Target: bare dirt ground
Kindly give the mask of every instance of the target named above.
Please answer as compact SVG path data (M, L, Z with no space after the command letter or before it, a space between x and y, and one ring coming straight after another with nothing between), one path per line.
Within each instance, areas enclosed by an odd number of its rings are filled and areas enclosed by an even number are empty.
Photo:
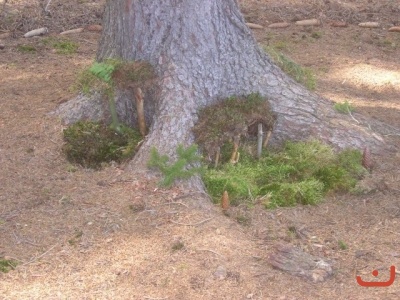
M319 206L286 208L267 211L256 203L253 208L240 207L233 210L229 218L217 209L214 213L193 209L187 203L199 196L176 189L168 190L158 189L155 181L125 170L122 166L110 166L101 171L73 168L61 153L63 126L57 118L48 116L59 104L73 97L75 92L70 89L79 70L93 62L100 33L84 32L66 37L80 45L76 54L60 55L42 41L45 37L26 39L21 36L28 30L43 26L49 27L49 36L55 36L63 30L101 22L102 1L52 1L49 7L52 15L45 17L37 8L38 2L10 1L4 7L0 1L0 34L9 31L11 35L0 40L5 48L0 50L0 257L12 258L20 262L16 270L0 274L0 299L400 299L400 278L389 287L369 288L358 286L355 275L361 275L364 281L373 281L372 270L379 270L378 281L389 280L389 267L393 265L400 269L400 155L375 156L376 166L366 184L374 188L370 193L362 195L331 195ZM323 20L320 27L305 28L293 25L285 29L263 29L253 31L261 45L268 44L278 48L298 63L312 69L316 75L318 93L337 102L350 101L359 112L388 123L393 128L386 136L387 142L400 147L400 33L387 31L388 27L400 24L400 5L398 1L343 0L337 1L241 0L241 5L247 21L264 25L283 21L292 22L309 17ZM313 283L272 268L267 258L279 244L291 244L333 262L334 275L323 283ZM359 28L357 24L365 21L378 21L381 27L373 29ZM348 22L345 28L330 27L331 20ZM22 52L20 45L32 45L38 51Z

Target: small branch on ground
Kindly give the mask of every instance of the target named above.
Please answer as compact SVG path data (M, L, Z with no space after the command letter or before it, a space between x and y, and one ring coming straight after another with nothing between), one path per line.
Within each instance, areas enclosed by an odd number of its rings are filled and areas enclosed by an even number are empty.
M196 223L186 224L188 223L182 223L171 220L170 221L175 224L185 226L198 226L211 220L212 219L214 218L212 217L210 218L208 218Z
M221 258L225 259L225 256L224 256L217 252L209 249L198 249L198 251L205 251L210 252L216 254L216 255L221 257Z
M44 10L46 13L50 12L48 8L52 0L48 0L48 1L44 9Z
M56 244L55 244L46 251L40 255L29 261L21 265L22 266L24 266L32 263L36 261L44 256L54 248L58 245Z

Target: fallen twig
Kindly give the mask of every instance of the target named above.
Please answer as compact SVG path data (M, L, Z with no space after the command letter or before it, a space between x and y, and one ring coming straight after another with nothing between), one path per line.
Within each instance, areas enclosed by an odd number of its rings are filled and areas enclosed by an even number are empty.
M82 39L80 38L77 40L82 41L93 45L97 45L97 43L90 41L86 39Z
M208 218L196 223L186 224L188 223L182 223L171 220L170 221L175 224L186 226L197 226L209 221L214 217L210 217L212 218Z
M225 259L225 257L219 253L215 251L208 249L198 249L198 251L207 251L215 254L221 257L221 258Z
M347 108L348 110L349 115L351 116L353 120L357 122L359 124L361 123L356 119L355 118L352 114L349 108Z
M46 251L40 255L29 261L21 265L22 266L24 266L32 263L36 261L44 256L54 248L56 248L54 247L58 244L55 244Z
M172 204L173 205L181 205L187 207L185 208L189 208L188 205L185 204L180 202L170 202L166 203L163 203L156 206L164 206Z
M48 0L48 1L44 9L45 12L50 12L48 8L52 0Z

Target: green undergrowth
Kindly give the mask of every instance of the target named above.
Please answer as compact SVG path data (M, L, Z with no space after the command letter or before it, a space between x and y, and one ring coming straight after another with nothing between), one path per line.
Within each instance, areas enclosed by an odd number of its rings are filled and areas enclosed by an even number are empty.
M283 71L294 79L298 82L302 84L310 90L315 90L316 86L316 80L314 75L311 69L301 66L284 54L276 49L275 47L265 47L265 50L270 56L273 60Z
M55 50L57 54L68 55L75 54L79 48L79 44L66 38L47 37L49 38L45 38L41 41L46 45L50 45Z
M116 59L109 59L102 62L94 62L88 67L81 70L73 87L74 89L87 95L95 91L104 91L104 89L110 88L114 89L115 86L134 87L144 87L148 84L152 84L152 79L156 78L154 71L150 64L140 61L124 61Z
M176 150L177 154L177 158L174 163L170 163L170 158L166 155L160 155L159 151L155 148L151 148L150 158L148 163L148 167L155 169L161 172L164 178L159 182L161 186L169 187L178 179L186 179L196 174L200 174L204 170L200 163L202 158L198 153L197 145L192 145L186 148L181 145L179 145Z
M106 95L109 101L110 112L112 120L112 127L118 131L120 126L117 115L114 94L116 87L131 89L139 88L144 89L153 84L155 77L154 71L151 65L145 62L139 61L126 61L115 59L109 59L102 62L93 62L91 66L82 70L78 75L77 79L73 87L74 90L81 92L86 95L90 95L92 93L98 91Z
M18 51L23 52L29 53L33 53L37 51L37 50L34 46L30 45L27 45L23 44L25 45L20 45L17 47Z
M81 121L72 125L63 131L65 143L63 147L63 151L70 162L76 164L89 168L100 169L106 163L114 161L119 163L127 159L132 158L138 148L142 138L136 130L125 126L121 126L118 132L109 126L100 122L85 121Z
M347 100L345 101L340 103L336 103L334 104L334 108L337 112L345 114L348 114L354 111L355 109L351 103L350 104Z
M268 209L283 206L293 206L299 204L318 204L327 193L351 191L359 179L367 172L361 165L362 155L358 150L345 150L339 153L335 153L332 148L320 142L314 140L306 142L287 142L281 151L268 151L258 160L254 159L252 155L246 155L245 150L241 149L244 153L237 164L227 163L216 169L210 168L202 176L207 189L215 202L219 201L224 191L228 191L232 206L242 203L253 203L255 199L260 199Z
M10 270L14 270L18 263L16 261L8 259L0 258L0 272L6 273L10 271Z

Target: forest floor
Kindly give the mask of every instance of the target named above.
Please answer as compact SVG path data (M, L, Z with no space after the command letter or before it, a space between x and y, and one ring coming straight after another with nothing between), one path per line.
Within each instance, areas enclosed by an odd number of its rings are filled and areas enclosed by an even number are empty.
M374 157L376 166L365 182L374 187L370 193L362 195L330 195L320 205L266 210L255 202L254 207L239 207L229 218L216 207L214 212L193 209L185 203L197 196L175 188L169 190L158 188L155 181L125 170L122 166L112 165L100 171L71 166L62 153L62 131L64 127L58 119L47 114L76 94L72 87L79 71L93 63L100 33L87 31L64 37L80 46L75 53L68 55L57 54L52 41L57 41L59 32L85 25L100 23L103 1L53 0L49 6L52 15L46 17L37 9L38 1L9 0L4 7L0 0L0 35L9 32L10 36L0 38L4 48L0 50L0 257L19 261L17 268L7 273L0 273L0 299L323 299L400 299L400 278L388 287L362 287L357 284L355 275L361 275L364 281L374 281L371 271L379 270L378 281L389 281L389 266L400 267L400 153ZM350 101L358 112L388 123L393 130L386 135L387 143L400 145L400 32L388 32L389 27L400 24L400 7L398 1L336 0L327 1L299 0L241 0L242 9L247 21L263 25L265 29L253 30L260 45L275 47L299 64L311 69L315 75L317 93L336 102ZM333 263L334 275L324 282L314 283L273 268L268 262L269 255L281 244L294 245L308 253L325 258ZM45 37L23 38L25 32L46 25L50 31ZM302 27L294 25L295 20L319 18L323 25L315 27ZM282 29L268 29L269 23L288 21L292 26ZM360 28L357 23L376 20L381 25L377 28ZM347 27L331 27L331 21L346 21Z

